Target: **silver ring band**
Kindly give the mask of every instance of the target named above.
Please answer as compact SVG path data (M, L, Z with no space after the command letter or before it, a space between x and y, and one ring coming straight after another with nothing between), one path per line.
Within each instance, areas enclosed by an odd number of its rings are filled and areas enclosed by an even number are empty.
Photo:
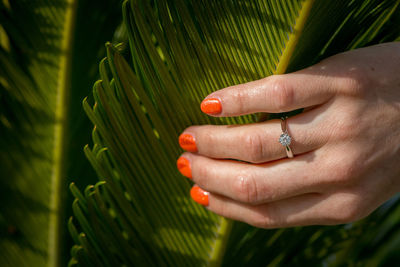
M281 143L285 148L286 153L288 157L289 158L293 158L294 156L292 151L290 147L291 142L292 138L291 137L288 133L287 126L287 117L282 117L281 120L281 125L282 133L279 138L279 143Z

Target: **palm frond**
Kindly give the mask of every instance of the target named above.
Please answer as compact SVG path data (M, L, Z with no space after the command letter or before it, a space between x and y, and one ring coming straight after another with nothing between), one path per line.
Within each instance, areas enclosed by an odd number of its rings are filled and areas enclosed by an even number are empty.
M86 136L82 126L87 120L82 115L83 111L79 103L88 92L88 87L97 77L96 68L99 54L85 53L84 49L91 51L101 51L101 43L111 38L120 16L119 1L112 1L94 6L87 1L62 0L56 1L34 0L9 1L1 0L0 5L0 170L0 249L0 261L2 266L56 266L65 261L68 241L65 226L67 191L70 175L76 175L69 164L75 161L81 164L75 164L74 168L90 169L83 159L81 148L90 135L90 129L86 128ZM88 43L82 44L78 38L91 32L96 33ZM93 181L94 176L88 170L82 180ZM81 30L77 30L82 22L87 23ZM93 28L106 24L101 30Z
M6 121L2 148L9 150L1 152L2 176L1 182L6 193L0 196L8 197L2 201L9 204L1 207L1 214L8 225L13 226L18 232L1 241L1 250L5 250L9 253L1 253L2 261L7 265L22 265L27 258L34 265L45 265L49 262L55 264L58 260L58 245L55 241L60 233L59 187L61 180L60 173L62 164L60 136L63 126L61 114L57 112L64 103L65 80L58 82L63 68L68 68L67 57L61 51L66 48L66 29L69 25L65 23L75 9L66 2L59 2L52 7L45 1L32 2L28 1L14 1L7 7L2 3L1 24L8 36L10 43L9 49L3 48L1 69L2 77L2 94L8 105L4 110L10 114L3 115ZM17 198L13 206L10 200L14 193ZM38 177L46 177L42 181L38 183ZM18 150L13 149L13 145L19 146ZM26 259L21 258L21 254L25 255Z
M70 231L77 245L73 247L70 265L99 266L119 265L176 266L231 265L242 266L284 266L289 262L295 264L304 260L317 263L327 262L348 238L358 238L366 223L347 231L349 227L313 227L271 231L252 228L246 225L229 221L212 214L188 199L190 183L176 171L175 162L182 151L177 146L178 135L188 126L194 124L231 124L255 122L255 115L232 118L211 118L201 113L197 105L207 94L224 87L257 79L276 73L295 70L312 64L331 54L382 41L389 41L397 38L398 33L391 32L387 24L392 22L399 10L398 2L391 1L260 1L151 1L128 0L123 3L124 22L129 39L129 62L120 54L125 52L121 48L108 45L107 58L100 63L101 80L95 83L93 93L95 102L92 106L84 100L84 108L95 127L93 131L93 147L84 150L101 181L94 186L89 186L82 195L72 184L71 189L76 199L73 205L76 221L69 220Z

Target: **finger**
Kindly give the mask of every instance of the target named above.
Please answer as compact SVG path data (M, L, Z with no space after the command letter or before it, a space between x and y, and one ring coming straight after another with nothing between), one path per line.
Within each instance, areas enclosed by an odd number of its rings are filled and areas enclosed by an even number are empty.
M328 190L331 184L330 179L321 179L327 175L322 163L315 159L316 155L312 153L305 154L288 161L280 161L264 164L251 164L229 160L217 160L190 153L184 153L178 160L178 168L184 176L194 179L192 180L206 191L227 197L239 202L255 205L261 203L272 202L308 193L321 193ZM318 176L314 175L318 172Z
M307 194L276 202L255 206L250 206L246 204L236 202L230 199L218 195L210 194L209 197L209 202L208 209L220 215L231 219L243 221L251 225L261 228L276 228L297 226L315 224L322 224L323 222L318 214L320 206L316 206L324 199L318 194Z
M206 97L201 104L202 111L210 115L217 116L236 116L259 112L277 113L291 111L297 109L318 105L323 103L330 99L334 94L335 90L335 83L334 77L318 75L317 71L304 70L295 73L280 75L275 75L247 83L233 86L214 92Z
M206 192L196 185L191 189L191 195L194 201L206 207L211 211L224 217L241 221L260 228L278 228L299 226L312 225L331 225L347 223L357 220L367 215L360 213L360 208L357 203L359 200L350 192L340 192L330 195L320 194L316 193L306 194L283 200L255 206L237 202L231 199L215 194Z
M285 147L279 142L279 138L282 133L281 124L281 120L273 120L265 122L243 125L212 125L192 126L186 129L180 137L179 143L183 149L192 152L197 152L202 155L214 158L225 158L236 159L254 163L259 163L279 159L286 157ZM308 112L292 117L287 120L287 126L288 132L291 137L290 147L295 155L300 154L314 150L322 146L327 142L331 135L323 110L322 106Z
M297 226L315 224L323 224L325 221L320 213L323 206L324 197L319 194L307 194L276 202L254 206L237 202L231 199L205 191L195 184L191 191L191 196L194 201L206 207L211 211L217 214L230 219L242 221L251 225L261 228L276 228Z

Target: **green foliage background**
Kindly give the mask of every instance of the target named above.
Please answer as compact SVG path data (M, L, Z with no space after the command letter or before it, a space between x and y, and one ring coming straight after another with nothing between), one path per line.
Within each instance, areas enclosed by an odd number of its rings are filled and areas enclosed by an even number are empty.
M320 0L262 1L140 1L36 0L0 0L0 202L0 262L2 266L53 266L62 265L101 266L213 266L320 266L366 266L391 265L399 260L399 205L396 197L365 220L344 226L264 230L224 219L208 212L189 199L190 180L182 179L174 164L181 151L177 144L178 135L188 126L194 124L236 124L256 121L256 116L215 119L200 113L198 106L205 95L221 88L271 75L286 62L288 72L311 65L328 56L351 49L400 39L400 14L399 1L324 1ZM296 33L296 22L301 15L307 18L302 32ZM289 41L294 35L299 37L292 55L287 53ZM72 199L67 186L72 180L71 191L75 199L72 205L74 217L68 220ZM108 57L100 62L100 81L97 64L106 52ZM91 126L88 117L95 126L90 139ZM305 6L311 7L309 15L305 15ZM85 148L86 160L81 148L88 143ZM89 90L94 82L93 97ZM68 238L67 228L73 240Z

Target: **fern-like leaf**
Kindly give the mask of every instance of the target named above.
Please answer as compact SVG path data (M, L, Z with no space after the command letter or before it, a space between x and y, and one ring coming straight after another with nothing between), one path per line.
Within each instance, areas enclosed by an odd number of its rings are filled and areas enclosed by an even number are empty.
M392 1L341 1L303 0L279 1L270 0L248 1L152 1L126 0L123 5L124 24L129 38L129 52L128 61L121 55L126 52L109 44L107 56L100 64L101 79L94 86L94 105L84 101L84 107L94 126L92 148L86 147L85 152L101 181L94 186L89 186L83 195L72 184L71 189L76 198L74 205L75 221L69 220L70 231L77 244L72 251L71 265L77 264L99 266L121 265L134 266L220 266L285 266L289 263L295 265L302 262L316 263L327 262L335 254L348 238L357 238L368 223L343 227L313 227L268 231L254 228L219 217L194 203L188 197L190 182L178 173L174 164L181 151L177 144L178 135L188 126L194 124L232 124L255 122L255 116L245 116L233 118L211 118L201 113L198 106L201 100L211 92L228 86L261 78L273 74L296 70L312 64L332 54L370 44L393 40L399 36L391 25L397 18L399 3Z

